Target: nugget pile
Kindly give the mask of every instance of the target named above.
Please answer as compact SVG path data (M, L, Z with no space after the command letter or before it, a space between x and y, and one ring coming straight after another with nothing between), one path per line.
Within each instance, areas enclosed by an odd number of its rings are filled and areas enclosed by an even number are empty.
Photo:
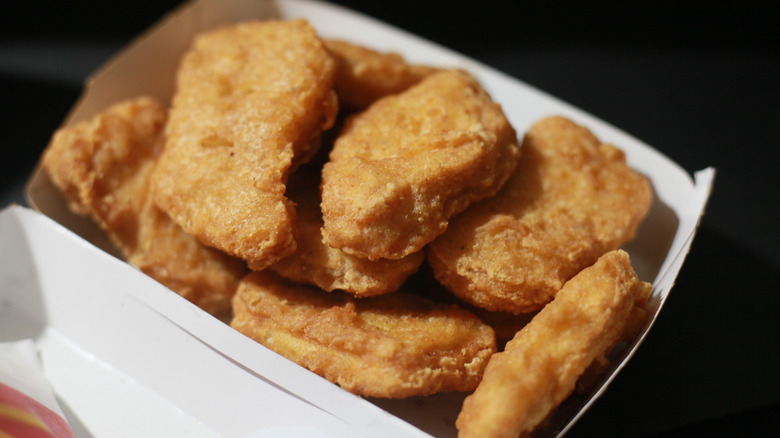
M445 234L430 245L428 259L438 279L463 300L484 308L518 313L538 310L551 300L564 283L582 269L591 265L605 252L616 249L633 238L651 203L652 194L648 181L625 165L625 155L614 146L603 144L586 129L563 117L550 117L534 124L526 134L519 167L497 195L475 206L453 220Z
M65 194L73 211L93 218L128 261L209 313L230 317L233 328L357 395L397 399L448 391L475 391L466 401L456 424L462 436L515 436L532 431L570 394L586 371L603 367L607 354L645 322L643 309L651 287L637 278L627 254L618 248L633 239L651 204L652 191L646 179L629 168L619 148L602 143L584 127L557 115L538 121L524 135L522 144L501 107L468 71L410 64L400 54L379 52L352 42L323 40L305 20L242 21L198 34L180 62L171 106L144 95L117 103L90 119L56 131L40 162L53 184Z

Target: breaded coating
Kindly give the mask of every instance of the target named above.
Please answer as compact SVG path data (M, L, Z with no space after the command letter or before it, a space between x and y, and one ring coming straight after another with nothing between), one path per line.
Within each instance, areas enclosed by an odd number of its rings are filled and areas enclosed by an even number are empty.
M321 228L322 224L319 190L319 175L301 175L296 171L288 184L288 197L296 203L297 220L297 247L296 252L268 267L283 277L293 281L317 286L327 291L332 291L338 289L358 297L374 296L396 291L410 275L417 271L426 256L420 251L398 260L380 259L374 261L350 255L338 249L329 247L322 242Z
M425 77L438 70L432 67L407 63L401 54L390 52L381 52L350 42L338 40L326 40L325 44L338 63L338 70L335 87L341 107L351 110L363 110L377 100L388 95L400 93L420 81Z
M252 269L262 269L295 250L294 207L284 196L287 176L290 170L312 156L318 145L321 132L332 125L337 111L337 103L333 87L336 65L309 24L302 20L289 21L250 21L219 28L199 35L180 63L167 134L167 144L153 175L153 191L155 200L176 222L203 242L247 261Z
M493 329L496 335L496 342L498 351L502 351L505 347L506 343L512 339L516 334L520 330L532 320L536 313L526 313L516 314L508 312L491 311L461 302L459 303L463 308L473 313Z
M551 300L564 283L583 268L592 264L603 254L631 240L650 207L652 192L649 182L626 165L624 153L615 147L601 142L585 128L563 117L550 117L534 124L525 137L520 161L515 172L495 197L474 205L451 222L448 230L427 248L428 260L437 278L461 299L486 309L519 313L537 310Z
M477 390L465 400L456 423L461 438L476 437L482 438L517 437L532 431L566 398L572 393L579 378L593 362L605 362L607 354L622 337L627 326L633 324L632 319L644 314L643 308L651 292L651 285L638 279L625 252L618 250L605 254L591 267L585 269L565 284L553 301L541 310L506 346L504 352L492 356Z
M404 290L410 290L421 296L439 303L454 304L475 315L492 328L495 334L497 350L502 351L506 343L524 326L531 320L535 313L529 313L515 314L508 312L492 311L478 307L460 300L442 285L434 276L429 266L424 263L416 273L411 276L403 286Z
M233 301L234 317L232 327L280 354L356 394L384 398L401 398L447 391L471 391L477 386L489 357L496 351L493 331L472 314L456 306L438 304L415 295L402 292L360 299L338 292L328 293L315 288L287 283L268 271L257 271L249 274L241 283Z
M42 165L55 186L67 195L72 210L79 214L91 217L106 233L128 262L205 310L216 315L230 310L230 300L246 268L242 261L202 245L196 238L188 234L153 204L149 188L149 178L163 143L163 130L168 112L161 103L149 97L140 97L115 104L91 119L57 131L43 155Z
M385 97L364 111L348 119L330 154L330 161L324 165L322 188L323 236L327 245L361 257L399 259L417 251L446 230L449 219L472 203L495 194L515 168L519 152L516 134L500 108L468 73L455 70L435 73L401 94Z

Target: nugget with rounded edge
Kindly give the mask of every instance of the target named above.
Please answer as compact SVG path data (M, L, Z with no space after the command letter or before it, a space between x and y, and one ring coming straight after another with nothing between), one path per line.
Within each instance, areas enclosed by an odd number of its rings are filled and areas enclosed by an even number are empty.
M553 301L542 309L506 346L505 350L492 356L476 391L466 398L456 422L460 437L499 438L515 438L534 429L566 398L574 391L578 379L593 363L606 363L606 356L623 337L626 331L637 325L636 320L646 318L644 306L651 292L651 285L638 279L625 252L618 250L603 255L594 265L583 270L565 284Z
M456 306L435 303L415 295L402 292L360 299L338 292L328 293L318 289L285 282L270 271L257 271L249 274L242 281L233 300L234 317L232 327L280 354L356 394L384 398L401 398L447 391L471 391L478 385L485 365L496 349L493 330L472 314Z
M55 186L65 193L69 200L71 210L81 215L90 216L107 234L110 240L120 251L128 262L208 312L221 315L230 309L230 300L240 279L246 272L245 264L240 260L203 245L194 237L186 233L153 203L149 189L149 178L163 144L163 130L168 110L159 102L149 97L140 97L115 104L90 119L57 130L43 155L42 166Z
M209 31L197 36L192 47L184 56L179 66L165 148L153 176L154 200L179 224L206 244L246 260L252 269L262 269L295 250L294 207L284 196L287 175L291 169L310 158L318 145L321 132L333 124L337 110L337 102L333 88L336 65L309 24L303 20L243 22Z
M319 178L311 175L300 175L296 171L288 184L288 197L296 203L297 248L294 253L273 264L268 268L289 280L317 286L327 291L332 291L338 289L358 297L374 296L396 291L410 275L416 272L425 259L424 253L420 251L398 260L383 259L371 260L350 255L338 249L329 247L322 242L321 228L322 224L319 190Z
M382 52L350 42L339 40L326 40L325 44L338 63L338 71L335 87L340 106L352 110L363 110L377 100L388 95L400 93L419 82L424 78L437 71L434 67L407 63L403 56L394 52Z
M624 153L615 147L601 142L588 130L563 117L550 117L538 122L531 127L524 139L522 157L515 172L496 196L473 206L450 222L449 229L427 247L428 260L437 278L461 299L486 309L519 313L537 310L550 301L565 282L583 268L592 264L603 254L631 240L650 207L653 192L647 179L627 166Z
M330 154L330 161L323 167L322 184L323 238L328 245L361 257L398 259L418 251L446 229L449 219L472 203L495 194L515 168L519 152L516 134L501 110L473 77L462 71L455 70L435 73L402 93L380 99L363 112L348 119Z

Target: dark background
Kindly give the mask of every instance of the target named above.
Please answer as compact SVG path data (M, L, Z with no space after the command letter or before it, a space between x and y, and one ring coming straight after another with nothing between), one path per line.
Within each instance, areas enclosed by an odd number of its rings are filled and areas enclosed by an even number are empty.
M654 436L746 436L760 433L780 435L780 296L780 239L777 228L779 184L775 181L780 143L780 59L778 43L780 16L771 2L739 2L647 1L615 3L596 0L569 5L559 2L485 1L464 3L399 0L390 2L336 1L472 57L569 102L629 132L669 156L690 172L714 165L718 171L711 200L691 252L658 322L634 358L569 436L649 437ZM22 187L47 140L78 96L84 76L179 2L168 0L46 2L47 1L4 2L0 9L0 58L1 124L0 207L13 202L23 203Z

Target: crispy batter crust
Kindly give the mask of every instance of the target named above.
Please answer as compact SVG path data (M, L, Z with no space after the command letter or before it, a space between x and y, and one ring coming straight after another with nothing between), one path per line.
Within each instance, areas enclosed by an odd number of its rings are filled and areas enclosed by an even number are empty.
M151 98L141 97L116 104L89 120L58 130L43 155L43 167L54 184L68 196L72 210L80 214L91 216L108 235L127 261L205 310L217 314L228 311L231 299L239 280L245 273L244 263L225 254L204 246L193 237L185 232L153 204L149 190L149 177L162 146L166 111L162 104Z
M217 29L199 35L179 66L176 92L167 129L168 141L152 180L155 200L180 225L205 243L246 260L253 269L261 269L295 250L294 207L284 196L286 179L290 169L310 158L319 142L319 135L333 123L338 108L333 88L336 66L314 31L305 21L249 21Z
M493 331L472 314L455 306L436 304L418 296L401 292L376 297L356 299L349 295L337 292L328 293L314 288L286 283L268 271L251 272L241 283L233 300L234 316L231 326L266 346L355 394L386 398L399 398L448 391L467 391L476 388L488 358L496 351Z
M474 202L495 194L514 169L519 153L516 134L500 108L471 76L461 71L444 71L430 76L405 92L379 100L364 112L350 118L330 154L330 161L324 166L322 187L323 237L328 245L361 257L397 259L418 251L446 229L449 218Z
M611 145L603 144L586 129L563 117L551 117L534 124L524 139L522 157L515 172L497 196L473 206L452 221L447 231L428 247L428 259L438 279L463 300L488 309L509 311L517 313L537 310L553 298L564 282L605 253L632 239L651 204L652 192L647 179L627 167L623 152Z
M358 297L374 296L396 291L410 275L417 271L425 257L422 251L410 255L399 260L379 259L374 261L350 255L338 249L329 247L323 243L321 233L322 221L319 192L319 179L310 175L300 175L296 172L288 185L288 196L296 203L297 221L297 247L296 252L268 267L288 280L317 286L327 291L332 291L338 289Z
M565 284L553 301L542 309L506 346L505 351L492 356L476 391L466 399L456 423L460 437L500 438L514 438L532 430L549 415L552 410L574 391L577 380L591 364L606 362L605 356L623 336L626 329L636 325L635 318L644 317L643 307L651 292L651 284L639 281L625 252L618 250L605 254L591 267L585 269Z
M432 67L410 64L398 53L390 52L380 52L363 46L340 40L325 40L326 46L338 63L338 71L335 88L339 99L339 105L350 110L362 110L380 98L402 92L438 70Z

